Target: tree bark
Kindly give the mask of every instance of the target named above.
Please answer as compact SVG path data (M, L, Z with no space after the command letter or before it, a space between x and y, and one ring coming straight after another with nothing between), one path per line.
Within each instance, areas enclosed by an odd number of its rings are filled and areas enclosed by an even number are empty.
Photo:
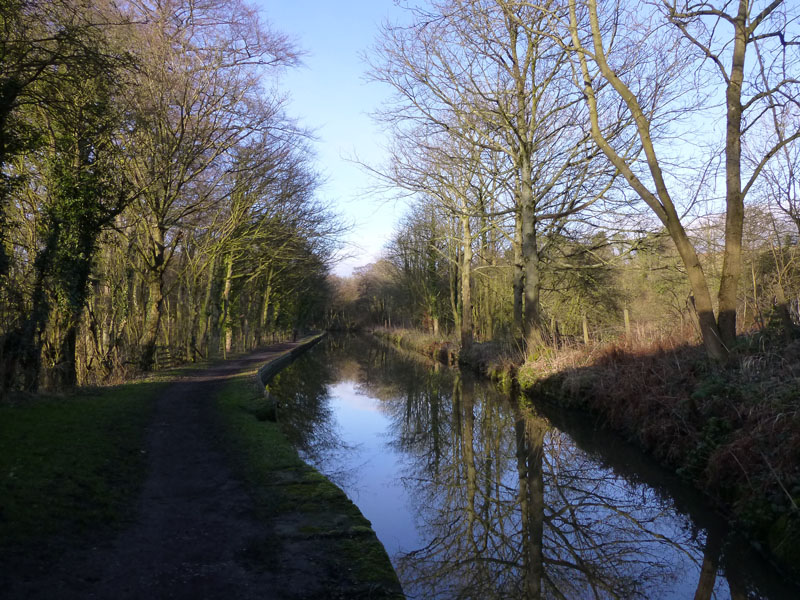
M588 325L588 321L586 313L583 313L582 318L582 324L583 340L585 345L588 346L590 343L589 330Z
M267 282L262 300L262 308L260 316L257 344L260 345L264 344L266 340L267 329L269 322L269 310L271 295L273 271L270 266L267 277Z
M523 155L520 167L521 189L520 193L521 211L522 245L522 256L524 268L524 330L527 346L532 349L544 343L541 327L540 288L540 269L536 227L535 210L532 187L530 158Z
M462 350L467 350L472 347L473 337L473 327L471 293L471 273L472 251L472 237L469 219L468 215L462 214L461 219L463 250L462 254L461 277L461 346Z
M164 301L163 279L165 264L165 240L164 230L157 223L151 226L150 234L152 238L151 259L148 269L148 296L144 332L141 340L139 362L140 369L144 371L151 371L154 365L157 341L160 330Z
M225 267L225 274L224 285L221 297L220 329L223 335L223 357L224 359L231 350L232 338L232 321L230 315L230 297L232 285L233 267L233 257L230 253L226 256Z
M734 36L731 70L726 91L726 101L727 115L725 153L726 177L726 204L725 245L721 278L718 296L719 307L718 324L721 341L729 350L735 342L736 334L737 290L742 271L742 245L744 206L741 184L741 145L742 107L741 100L746 50L748 39L747 25L749 1L740 0L737 17L733 20Z
M515 234L513 244L513 325L515 335L524 335L523 312L524 274L522 252L522 226L521 211L517 209L515 217Z

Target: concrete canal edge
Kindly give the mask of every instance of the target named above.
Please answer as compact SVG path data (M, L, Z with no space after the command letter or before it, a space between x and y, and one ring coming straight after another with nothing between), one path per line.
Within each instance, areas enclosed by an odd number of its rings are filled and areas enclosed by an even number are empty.
M399 581L386 551L369 522L342 489L301 459L274 419L274 402L264 391L264 385L302 354L324 338L324 333L305 340L301 344L269 361L255 372L251 371L231 380L220 393L217 403L222 419L225 443L239 472L251 491L259 518L267 524L271 535L247 550L247 554L256 557L262 568L273 570L290 598L343 598L400 599L404 597ZM253 394L253 384L261 389Z
M263 387L267 385L271 379L292 362L299 356L304 353L323 339L328 333L322 332L302 341L299 345L266 363L257 371L257 382Z

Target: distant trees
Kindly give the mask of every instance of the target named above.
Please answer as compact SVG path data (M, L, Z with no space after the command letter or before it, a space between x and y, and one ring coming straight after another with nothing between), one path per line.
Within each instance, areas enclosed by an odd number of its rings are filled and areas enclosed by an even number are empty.
M246 167L234 164L234 148L274 126L279 106L277 98L266 100L259 85L259 68L288 66L296 62L296 52L282 37L270 34L260 26L252 10L239 3L195 2L188 4L176 0L151 6L137 5L135 18L142 23L133 28L139 40L139 69L128 97L137 120L129 140L135 159L131 164L132 182L142 191L137 200L142 218L138 221L139 241L136 246L148 272L148 295L145 328L141 342L140 366L148 370L152 365L163 312L165 275L178 247L177 243L186 230L221 203L228 201L235 187L228 181L231 168Z
M46 2L6 2L0 11L5 32L0 59L0 160L2 165L0 287L0 394L15 389L60 388L198 357L256 346L278 331L307 326L322 319L328 267L342 229L335 215L315 198L317 180L305 132L283 113L282 96L263 85L273 72L297 64L299 52L284 36L269 29L250 6L238 0L152 3L61 0Z
M546 33L552 25L555 1L536 8L525 2L500 0L490 3L460 0L434 3L429 10L415 10L411 26L384 29L372 71L374 79L390 84L396 92L397 102L382 112L381 117L394 127L395 135L403 138L413 122L420 139L443 133L458 140L482 160L486 151L502 154L506 161L494 163L500 168L485 179L508 177L507 193L519 224L512 231L516 255L513 282L515 326L535 346L546 338L540 304L543 249L548 230L561 227L565 218L602 196L609 182L596 152L588 145L579 93L566 77L567 53Z

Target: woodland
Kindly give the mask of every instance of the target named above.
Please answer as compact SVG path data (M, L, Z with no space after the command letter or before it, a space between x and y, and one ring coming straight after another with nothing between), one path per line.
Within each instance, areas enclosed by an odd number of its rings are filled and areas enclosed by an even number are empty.
M244 0L3 0L0 11L0 399L130 379L143 373L251 349L313 329L356 330L383 328L427 351L448 347L465 364L500 361L524 387L549 379L568 402L592 411L692 481L743 523L783 562L800 573L800 474L800 366L800 4L783 0L612 0L441 0L401 4L405 19L382 25L365 57L368 79L392 94L374 115L388 136L387 160L361 166L374 176L376 192L393 195L410 206L379 259L345 278L332 275L348 226L318 193L323 180L313 152L314 135L290 116L280 74L301 64L303 52Z
M790 2L580 1L441 1L408 8L407 23L385 25L369 55L369 76L394 93L375 115L391 136L387 163L367 166L385 189L395 190L412 205L378 262L335 284L327 320L344 328L368 325L393 342L451 363L458 362L520 387L535 404L545 399L592 414L600 425L620 433L693 484L789 571L800 572L800 475L800 339L798 139L800 135L800 7Z
M263 344L276 331L301 327L322 299L332 254L342 225L315 194L319 179L310 149L310 134L284 113L285 97L275 83L280 71L298 65L300 53L288 39L265 24L255 9L241 2L13 0L2 3L0 55L0 219L0 396L14 390L58 390L81 384L122 380L135 373Z
M389 158L381 165L365 165L380 187L404 197L411 206L379 261L344 279L330 275L345 227L330 205L320 201L310 133L286 114L277 75L301 62L301 51L244 2L20 0L3 3L0 159L2 163L0 266L0 391L60 389L257 346L280 332L316 327L402 326L450 336L465 350L477 341L501 340L518 349L522 358L564 343L675 336L701 341L711 361L728 362L740 333L774 329L790 338L797 328L800 279L796 266L800 220L797 174L799 125L797 10L789 3L580 2L434 2L407 9L407 23L383 26L367 56L369 78L393 91L393 100L375 114L389 135Z
M394 90L393 102L375 115L392 135L388 164L371 167L383 184L412 198L412 207L387 246L384 259L361 270L352 281L339 281L331 315L345 324L367 315L370 323L454 332L463 348L474 340L524 339L527 349L569 340L606 342L623 334L647 339L677 332L702 342L710 359L725 363L735 346L738 333L765 329L770 323L790 335L798 321L797 245L800 228L798 189L798 15L791 3L571 2L438 2L410 11L410 25L385 26L370 57L370 77Z

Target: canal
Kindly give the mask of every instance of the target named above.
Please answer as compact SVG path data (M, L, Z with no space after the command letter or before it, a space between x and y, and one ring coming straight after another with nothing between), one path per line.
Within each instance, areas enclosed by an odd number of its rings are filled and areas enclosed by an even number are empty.
M351 336L330 336L280 374L269 387L279 401L278 420L303 457L343 488L371 523L393 561L407 597L423 599L606 598L799 598L798 590L788 584L692 490L616 436L605 433L588 418L511 398L491 383L463 372L426 362L371 339Z

